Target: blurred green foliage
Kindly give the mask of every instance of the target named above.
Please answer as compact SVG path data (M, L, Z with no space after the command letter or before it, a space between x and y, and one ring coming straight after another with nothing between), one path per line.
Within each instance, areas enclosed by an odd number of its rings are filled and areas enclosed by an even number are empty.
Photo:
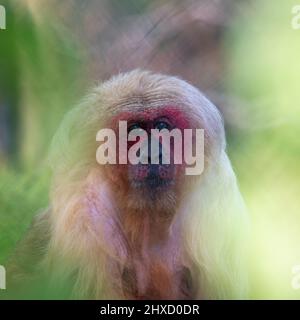
M51 139L65 113L82 94L79 83L81 78L80 71L80 52L66 31L61 29L55 22L55 18L44 21L37 24L29 11L19 1L8 1L4 3L7 14L7 29L0 33L0 123L4 128L0 137L4 151L0 149L0 264L4 264L16 243L22 236L30 223L34 214L48 205L49 173L47 166L47 154Z
M67 32L60 28L54 17L49 16L49 20L42 21L37 25L29 11L17 1L10 1L5 4L7 15L7 29L1 32L0 51L0 65L1 69L0 84L0 101L6 105L7 120L9 124L9 161L21 168L33 168L45 154L52 136L64 114L80 95L79 82L81 78L79 65L81 61L78 49Z
M49 175L39 169L33 173L21 173L10 169L5 171L1 172L0 195L1 212L0 213L0 261L5 262L11 252L12 249L20 239L31 222L33 215L42 209L48 206Z
M300 92L299 88L300 68L299 60L300 44L300 30L294 30L291 25L293 1L254 1L247 11L242 12L233 23L225 41L228 63L228 74L227 91L239 98L240 106L247 118L237 136L232 135L229 144L231 157L237 172L252 219L252 246L251 271L251 298L300 298L300 292L291 287L293 266L300 264L300 165L300 108L299 104Z

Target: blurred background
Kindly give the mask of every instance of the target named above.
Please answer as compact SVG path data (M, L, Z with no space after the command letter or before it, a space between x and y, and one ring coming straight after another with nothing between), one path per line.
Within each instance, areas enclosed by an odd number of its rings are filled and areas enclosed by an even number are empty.
M111 75L138 67L178 76L190 82L202 90L218 107L224 115L229 151L252 221L251 254L249 258L250 278L250 298L261 299L275 299L300 298L300 290L292 287L293 276L292 268L300 264L300 44L300 31L292 28L292 11L295 1L239 0L189 0L185 1L153 0L21 0L1 0L6 9L6 30L0 30L0 265L5 265L5 261L29 225L33 215L47 205L50 174L47 164L47 152L51 139L63 116L92 85L108 79Z

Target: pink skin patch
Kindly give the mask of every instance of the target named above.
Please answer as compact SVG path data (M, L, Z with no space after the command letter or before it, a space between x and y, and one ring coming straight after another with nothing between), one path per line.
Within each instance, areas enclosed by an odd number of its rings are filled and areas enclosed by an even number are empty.
M144 180L148 175L149 170L148 165L140 165L138 166L137 166L135 171L134 173L137 180Z
M169 166L159 166L159 175L161 179L171 179L173 176L173 171L169 169Z

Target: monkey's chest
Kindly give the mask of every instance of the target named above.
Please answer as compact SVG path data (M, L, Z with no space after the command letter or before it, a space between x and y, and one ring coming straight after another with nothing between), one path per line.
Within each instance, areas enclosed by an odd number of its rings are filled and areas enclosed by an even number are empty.
M143 257L135 257L126 264L121 273L122 293L125 298L134 299L193 299L195 295L195 289L193 286L192 274L190 268L183 264L183 258L180 253L181 252L170 250L159 250L156 252L151 252Z
M137 233L138 236L133 242L124 231L124 228L112 220L105 224L105 236L110 246L111 255L108 262L108 274L111 275L110 282L118 297L128 299L190 299L195 298L195 285L196 281L193 281L193 267L181 245L180 229L175 224L172 232L166 232L167 236L160 238L153 231L156 225L152 229L148 227L146 217L143 216L143 220Z
M164 266L157 264L153 264L147 274L139 275L139 272L135 269L124 268L122 275L122 291L125 298L132 299L145 299L149 300L164 299L194 299L194 291L192 288L192 283L190 271L184 267L176 272L169 272Z

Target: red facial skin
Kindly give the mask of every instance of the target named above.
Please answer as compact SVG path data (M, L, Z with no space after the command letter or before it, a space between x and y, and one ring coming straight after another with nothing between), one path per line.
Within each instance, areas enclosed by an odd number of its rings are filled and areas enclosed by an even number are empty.
M154 129L153 124L156 119L166 119L170 126L170 130L176 128L182 131L187 128L189 128L189 121L184 113L176 107L172 106L167 106L157 109L159 110L147 109L143 111L134 113L130 112L124 112L119 114L113 118L109 126L110 128L114 130L117 136L117 163L119 158L119 130L118 132L119 121L127 121L127 127L135 123L143 123L143 129L147 131L148 135L150 135L152 129ZM128 165L126 170L122 164L119 164L120 173L122 176L129 171L131 172L131 176L134 176L134 180L139 180L141 181L147 177L149 173L149 166L145 165L132 166ZM170 166L163 165L165 166L159 166L159 174L161 179L171 179L175 173L182 170L182 165L175 165L176 171ZM173 155L174 147L171 139L171 164L174 157L174 153ZM137 142L129 141L127 144L127 151ZM183 144L181 148L183 151Z

